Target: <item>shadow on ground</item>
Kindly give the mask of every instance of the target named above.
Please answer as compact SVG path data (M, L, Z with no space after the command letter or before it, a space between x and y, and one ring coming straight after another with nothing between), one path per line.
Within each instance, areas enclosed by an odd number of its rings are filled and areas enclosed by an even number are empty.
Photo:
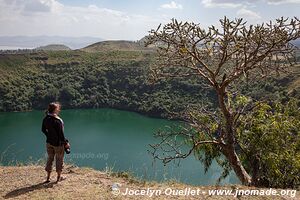
M17 189L14 190L8 193L4 196L2 197L6 199L16 197L20 195L22 195L32 191L37 190L48 188L52 188L54 184L56 184L55 182L47 183L44 182L40 183L33 185Z

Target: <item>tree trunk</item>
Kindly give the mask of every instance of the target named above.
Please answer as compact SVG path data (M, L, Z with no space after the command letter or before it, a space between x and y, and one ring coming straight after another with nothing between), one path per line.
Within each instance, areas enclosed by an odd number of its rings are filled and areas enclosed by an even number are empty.
M235 137L235 132L232 113L230 111L227 107L225 103L225 96L226 96L224 87L220 87L222 88L216 88L218 97L219 105L225 119L225 126L226 134L224 135L225 143L222 148L223 151L222 151L228 160L231 166L241 182L245 185L251 185L252 183L252 179L243 166L236 152L235 147L235 142L236 144Z
M252 185L255 186L259 186L259 171L260 165L259 167L260 160L258 156L256 155L255 155L252 157L251 155L250 160L252 171Z
M224 156L225 155L234 171L237 176L242 183L243 184L248 186L252 184L252 179L250 175L247 172L243 166L234 148L234 147L227 145L222 148L223 152Z

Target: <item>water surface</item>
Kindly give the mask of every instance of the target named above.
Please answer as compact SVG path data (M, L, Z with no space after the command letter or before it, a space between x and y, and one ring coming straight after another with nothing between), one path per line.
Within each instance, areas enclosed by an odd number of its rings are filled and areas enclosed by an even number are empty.
M187 159L178 166L172 162L165 167L160 161L153 162L153 157L146 151L150 149L149 144L153 144L158 141L152 135L158 130L171 125L178 124L178 122L161 119L149 118L136 113L111 109L75 109L73 110L63 110L61 116L65 123L65 135L71 142L71 154L65 156L67 162L72 162L79 166L86 166L102 170L109 169L115 171L130 171L136 176L149 180L168 180L173 179L190 184L201 185L215 184L221 172L221 170L215 163L205 175L203 165L193 157ZM0 146L1 158L0 162L5 165L14 164L17 162L25 163L31 160L45 159L45 137L41 130L41 125L44 114L42 111L31 111L33 112L9 113L0 113ZM236 178L233 174L222 183L238 183Z

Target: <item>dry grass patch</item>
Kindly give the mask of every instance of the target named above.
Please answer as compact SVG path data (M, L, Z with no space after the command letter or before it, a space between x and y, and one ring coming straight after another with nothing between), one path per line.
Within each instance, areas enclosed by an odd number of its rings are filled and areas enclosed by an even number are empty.
M213 189L234 189L238 187L240 189L256 189L237 185L221 187L213 186L204 186L196 187L174 182L159 183L152 181L148 182L140 181L125 173L117 173L103 172L88 168L81 168L73 166L66 166L63 172L63 175L66 179L56 184L55 181L56 177L56 173L52 174L50 183L44 184L45 176L44 166L34 165L29 165L27 166L14 166L0 167L0 199L52 199L57 199L61 200L68 199L89 199L112 200L116 200L131 199L135 200L148 199L180 199L184 200L187 199L228 200L235 199L244 200L242 199L256 200L265 199L263 200L279 199L283 200L294 199L300 199L299 190L296 198L283 197L251 196L252 197L243 196L236 198L228 196L211 196L207 195L191 196L173 196L159 195L150 197L146 195L141 196L117 195L112 194L112 186L117 183L121 193L125 192L126 188L134 190L146 190L150 188L154 190L161 190L163 191L168 188L185 190L183 189L187 188L204 190Z

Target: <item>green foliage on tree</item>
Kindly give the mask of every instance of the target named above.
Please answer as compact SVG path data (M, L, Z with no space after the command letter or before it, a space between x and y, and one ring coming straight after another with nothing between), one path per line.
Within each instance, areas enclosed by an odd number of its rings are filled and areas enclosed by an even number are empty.
M264 186L285 188L290 187L300 186L300 114L299 105L297 105L297 101L294 99L285 104L277 103L271 105L264 103L260 103L250 112L246 115L242 116L241 121L237 129L242 159L246 167L252 174L256 185Z

